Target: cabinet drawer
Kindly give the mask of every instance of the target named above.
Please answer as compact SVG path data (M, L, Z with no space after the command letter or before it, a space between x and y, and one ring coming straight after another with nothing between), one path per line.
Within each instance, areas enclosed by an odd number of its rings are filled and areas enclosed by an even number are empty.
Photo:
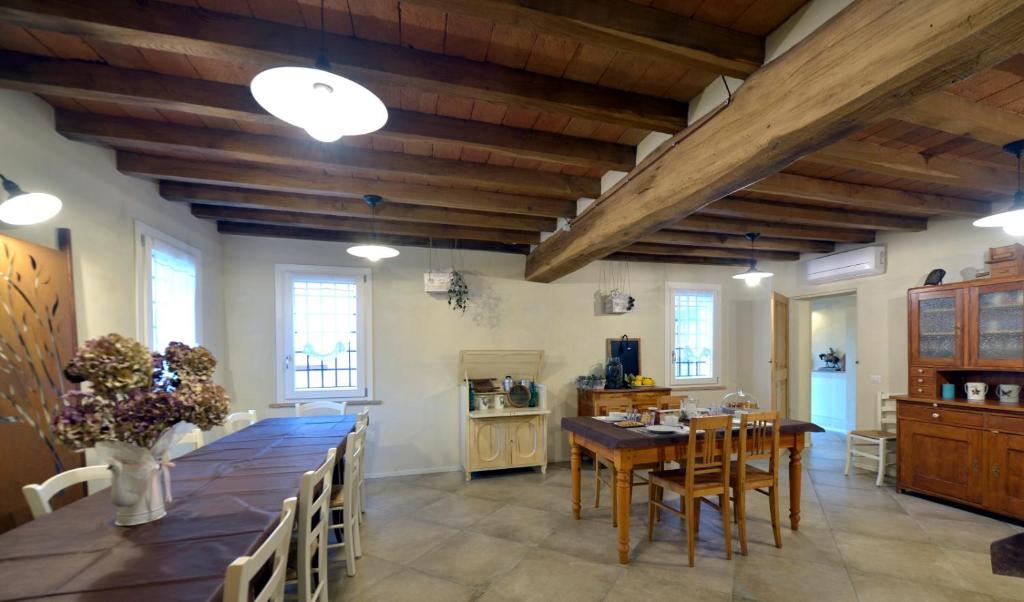
M922 382L915 382L917 378L910 380L909 387L909 393L911 397L927 398L931 399L937 397L937 387L934 379L926 379Z
M984 426L988 429L1011 433L1024 434L1024 418L1001 415L986 415Z
M983 428L986 417L980 413L957 410L953 410L937 407L930 407L911 405L900 405L898 409L898 418L917 420L933 423Z
M912 366L910 369L910 375L911 379L918 377L922 377L934 379L936 375L936 371L935 368L926 367L920 366Z

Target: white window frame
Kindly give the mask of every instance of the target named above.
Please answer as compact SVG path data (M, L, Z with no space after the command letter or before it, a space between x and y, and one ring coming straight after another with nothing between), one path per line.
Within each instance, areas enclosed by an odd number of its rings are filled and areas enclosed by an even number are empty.
M698 283L670 282L666 284L665 300L666 314L666 340L665 344L666 380L671 387L682 388L716 386L720 384L721 380L722 332L722 305L721 286L716 284ZM675 307L674 298L677 291L689 291L712 292L714 299L713 347L711 376L707 377L689 378L676 378L674 372L675 334Z
M152 329L152 240L157 239L194 259L196 268L195 311L195 344L201 346L203 339L202 303L203 295L202 253L199 249L148 225L136 219L134 223L135 231L135 247L134 267L136 282L135 296L136 300L136 315L137 339L153 350Z
M276 264L275 268L276 308L276 337L275 374L277 382L277 399L279 403L324 399L334 399L350 401L372 399L373 392L372 311L372 270L365 268L287 264ZM293 275L321 276L356 280L357 286L358 339L357 374L362 380L356 390L350 393L334 391L322 391L296 392L290 386L290 379L293 350L289 349L292 299L290 281Z

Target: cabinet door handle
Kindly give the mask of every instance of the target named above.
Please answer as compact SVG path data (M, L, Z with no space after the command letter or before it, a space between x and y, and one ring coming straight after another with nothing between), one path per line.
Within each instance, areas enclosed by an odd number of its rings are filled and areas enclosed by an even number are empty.
M992 473L994 477L998 478L1000 473L999 466L997 463L996 465L994 465L992 469Z
M972 464L972 468L975 473L981 472L980 471L980 461L977 459L973 459Z
M931 416L934 419L938 419L940 418L940 414L936 412L937 413L932 413Z

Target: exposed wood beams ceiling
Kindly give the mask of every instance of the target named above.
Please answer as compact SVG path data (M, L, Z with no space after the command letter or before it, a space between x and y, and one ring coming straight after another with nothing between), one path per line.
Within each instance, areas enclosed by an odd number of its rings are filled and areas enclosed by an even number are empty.
M1014 167L998 146L1024 136L1024 60L999 39L1018 28L1018 11L990 1L954 7L987 33L963 33L948 16L909 15L893 38L907 39L916 23L937 24L906 53L867 11L874 0L859 0L864 27L834 27L814 34L822 45L862 44L855 51L814 53L798 48L763 68L765 37L799 9L805 0L661 3L613 0L330 0L327 9L328 48L336 71L364 83L385 100L391 116L383 131L325 146L266 114L249 95L248 80L267 65L310 64L318 51L319 6L310 0L178 0L168 2L0 0L0 86L38 94L57 108L56 129L70 139L115 148L120 171L160 181L160 193L170 201L190 204L197 219L216 221L222 233L347 242L364 238L371 222L362 194L380 194L387 200L377 208L378 234L395 244L436 244L524 254L565 217L573 227L541 244L529 264L535 278L546 280L595 258L711 265L745 265L752 254L744 233L761 232L754 254L768 260L793 260L801 253L831 252L837 243L872 243L877 231L920 231L932 216L975 217L1016 187ZM661 161L618 186L621 210L601 202L577 218L576 199L599 197L601 174L633 169L637 144L650 131L677 133L686 126L687 101L720 75L756 78L736 95L735 102L700 129L731 129L745 140L726 151L720 136L680 136ZM850 95L844 112L825 109L816 84ZM973 36L990 35L984 47L955 56L948 48L969 46ZM948 83L996 62L1001 56L1010 60L963 82ZM867 64L893 51L903 55L873 70ZM834 75L804 86L800 77L811 72ZM857 96L841 83L852 77L864 83ZM989 25L1000 9L1008 11L996 27ZM925 62L943 78L928 79ZM773 128L754 127L760 117Z

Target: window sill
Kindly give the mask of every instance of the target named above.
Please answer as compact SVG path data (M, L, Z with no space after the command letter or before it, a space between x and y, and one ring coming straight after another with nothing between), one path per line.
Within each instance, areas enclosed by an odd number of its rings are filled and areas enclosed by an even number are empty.
M359 406L382 405L384 401L380 400L341 400L336 403L345 403L349 406ZM268 408L275 409L283 409L294 408L298 405L313 402L311 401L297 401L293 402L277 402L269 404Z
M719 384L706 384L702 385L670 385L671 390L688 391L722 391L727 390L727 387Z

